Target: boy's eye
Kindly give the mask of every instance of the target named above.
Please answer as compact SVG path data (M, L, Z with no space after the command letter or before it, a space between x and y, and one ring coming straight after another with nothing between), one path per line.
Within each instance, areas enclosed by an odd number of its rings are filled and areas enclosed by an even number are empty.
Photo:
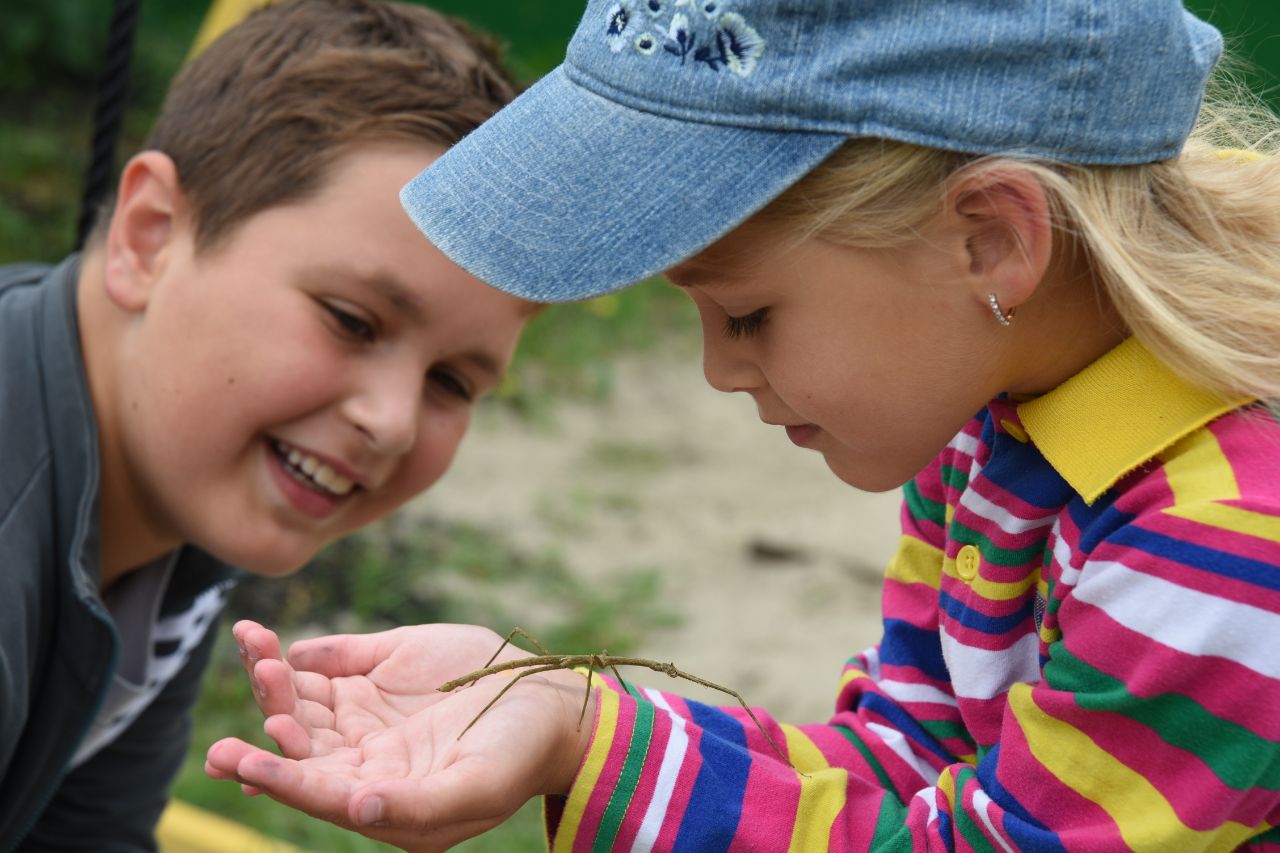
M371 342L377 338L377 331L373 324L356 315L328 302L322 302L321 304L334 320L342 333L352 338L367 342Z
M761 308L749 314L741 316L726 316L724 332L728 338L735 339L752 336L758 333L768 317L768 308Z
M474 396L470 387L463 378L451 371L442 368L431 370L428 374L428 380L448 394L464 402L471 402Z

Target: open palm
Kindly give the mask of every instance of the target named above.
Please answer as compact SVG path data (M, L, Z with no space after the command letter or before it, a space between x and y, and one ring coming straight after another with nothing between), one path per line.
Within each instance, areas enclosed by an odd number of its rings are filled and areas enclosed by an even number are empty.
M301 641L292 646L286 663L276 633L251 621L238 622L233 628L246 670L254 683L256 700L267 719L265 729L287 757L299 759L323 755L334 749L360 744L364 738L447 698L436 689L449 679L482 667L498 650L503 640L491 631L474 626L441 624L406 627L369 635L338 635ZM528 653L508 645L499 657L500 661L524 657Z
M298 809L409 850L440 850L498 824L534 795L566 790L585 747L577 726L584 686L581 675L556 673L528 678L489 709L462 739L459 734L509 682L509 676L496 676L445 695L435 689L442 682L483 666L502 641L492 632L471 626L433 625L398 629L381 634L328 637L296 644L284 662L274 633L253 623L239 623L234 628L267 720L264 729L280 746L283 758L232 737L210 747L206 769L216 778L233 779ZM519 649L506 649L498 660L512 660L527 655Z

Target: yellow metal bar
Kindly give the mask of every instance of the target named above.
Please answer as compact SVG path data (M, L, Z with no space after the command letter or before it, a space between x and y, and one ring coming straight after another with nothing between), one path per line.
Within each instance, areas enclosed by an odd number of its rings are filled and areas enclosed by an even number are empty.
M232 821L178 800L171 800L157 827L156 836L161 853L304 853L301 848L271 839Z
M271 0L213 0L193 43L188 59L192 58L225 31L236 24L252 11L273 1Z

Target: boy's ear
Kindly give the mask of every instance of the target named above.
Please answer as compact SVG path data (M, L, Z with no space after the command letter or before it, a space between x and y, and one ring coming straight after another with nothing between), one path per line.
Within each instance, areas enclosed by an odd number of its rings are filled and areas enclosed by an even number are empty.
M145 308L156 280L160 277L169 258L185 211L185 198L174 162L169 156L157 151L145 151L131 158L122 171L117 198L106 239L105 288L111 301L126 311L139 311Z
M1041 183L1028 171L1012 167L998 167L974 170L961 178L948 193L948 212L952 214L963 238L969 281L975 297L986 306L989 293L995 293L1001 307L1007 312L1027 301L1032 296L1049 269L1053 251L1053 235L1048 197Z

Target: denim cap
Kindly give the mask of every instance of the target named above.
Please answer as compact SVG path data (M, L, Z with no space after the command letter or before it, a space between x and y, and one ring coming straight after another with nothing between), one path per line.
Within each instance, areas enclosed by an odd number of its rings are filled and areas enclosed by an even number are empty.
M1175 157L1195 122L1208 76L1221 53L1221 35L1174 0L690 0L590 0L563 63L412 180L400 194L405 209L426 237L462 268L503 291L541 302L569 301L607 293L670 268L722 237L819 164L848 138L873 136L973 154L1006 153L1083 164L1136 164Z

